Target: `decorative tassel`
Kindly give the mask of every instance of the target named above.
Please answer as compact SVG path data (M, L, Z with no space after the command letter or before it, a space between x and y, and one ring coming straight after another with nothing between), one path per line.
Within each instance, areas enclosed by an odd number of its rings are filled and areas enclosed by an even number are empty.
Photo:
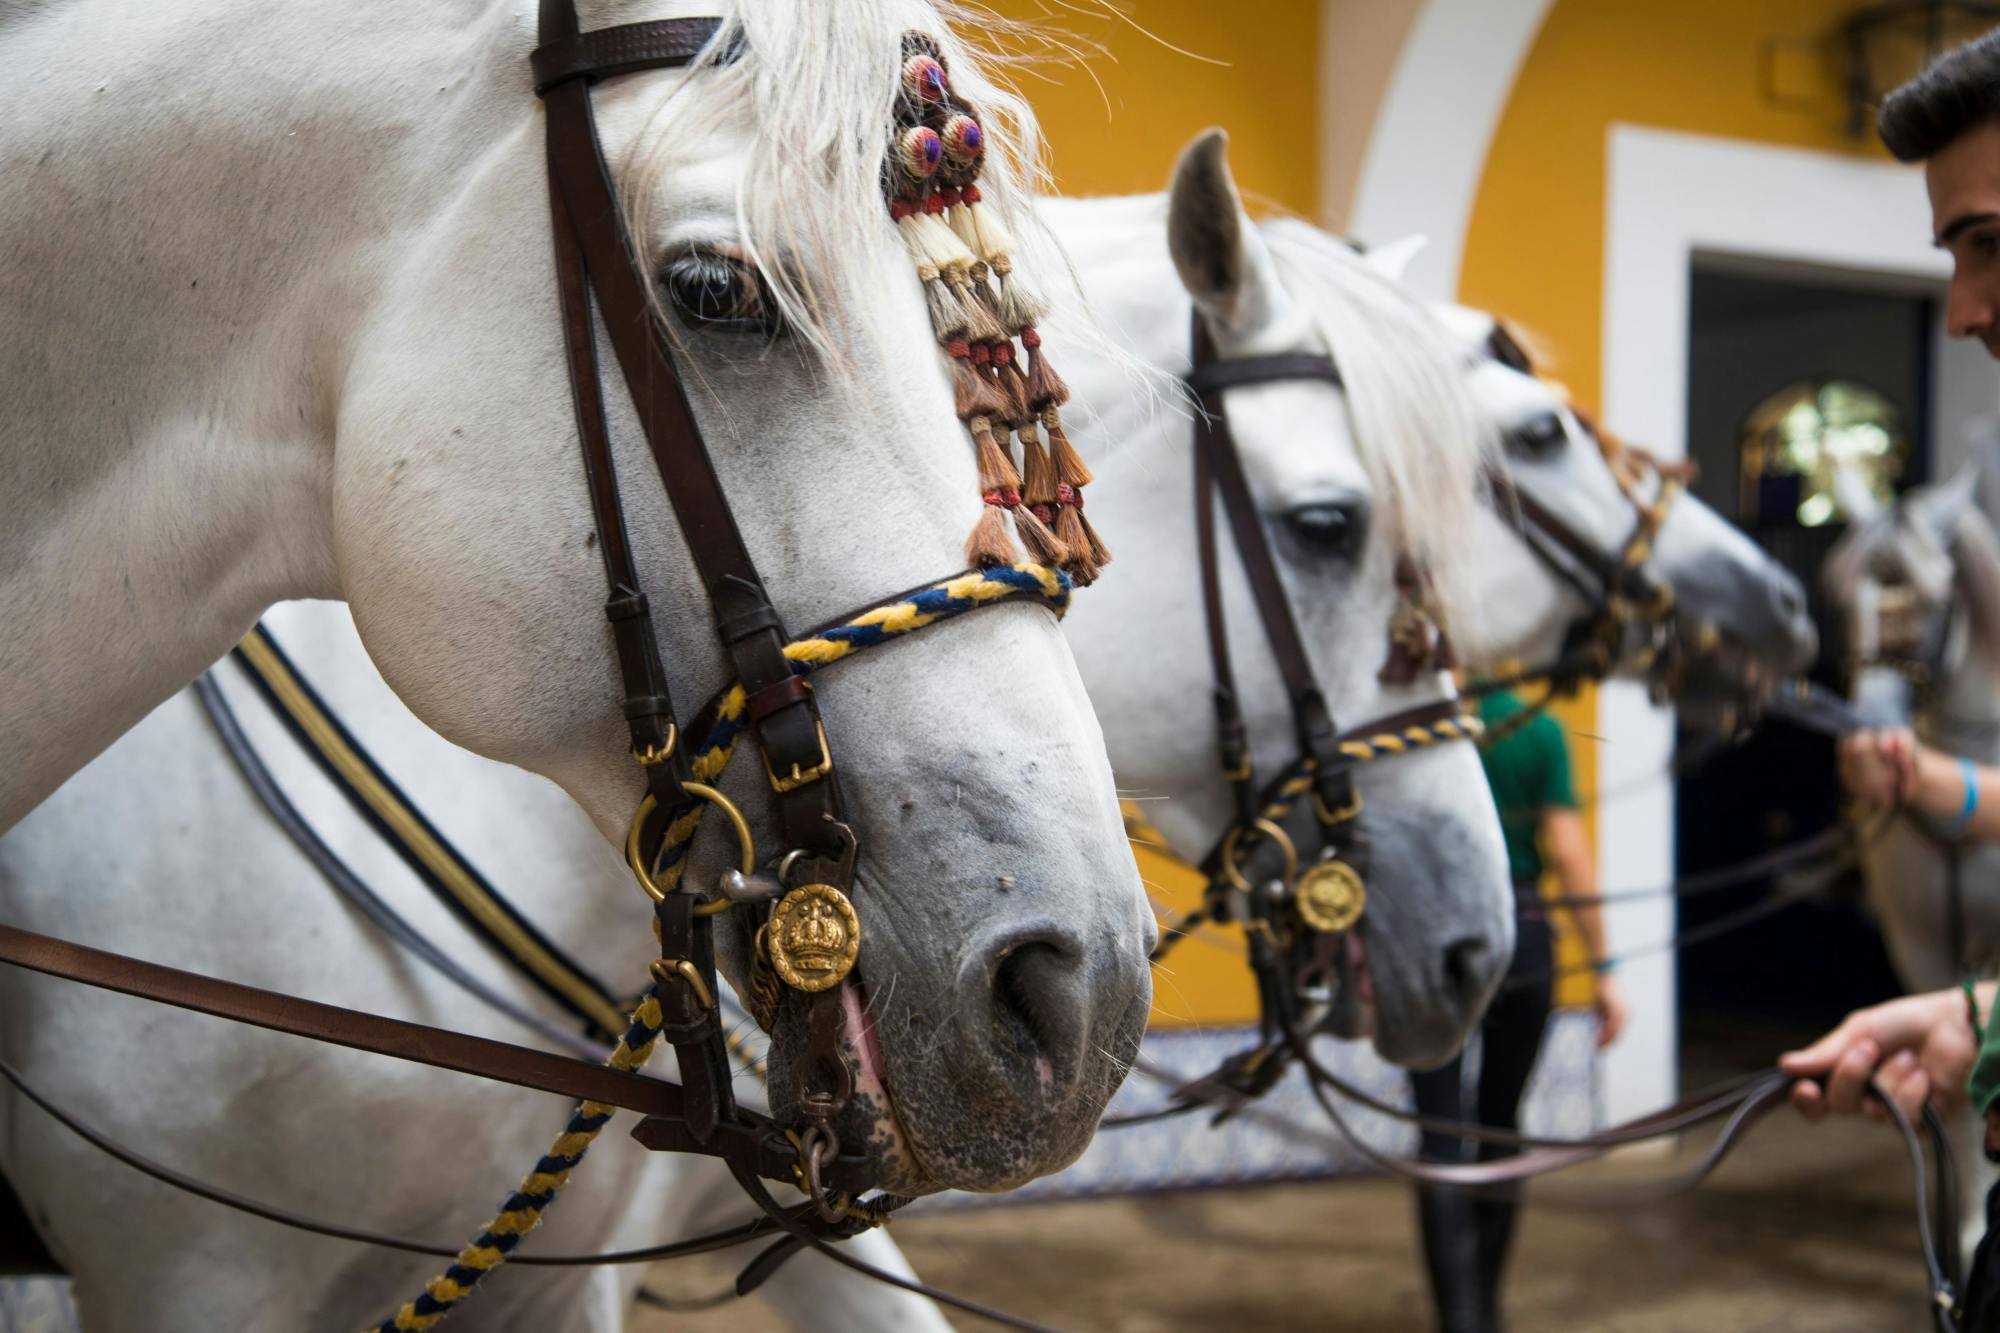
M942 344L969 339L967 310L965 305L947 285L936 268L926 263L919 265L919 274L923 284L929 316L935 335Z
M1091 483L1095 478L1064 432L1058 408L1052 404L1042 410L1042 421L1047 434L1060 481L1079 489Z
M1009 425L1016 428L1031 423L1035 415L1026 395L1026 380L1014 358L1012 342L1001 340L990 345L994 382L1010 406L1006 418Z
M1034 425L1030 423L1017 431L1022 453L1023 507L1015 513L1017 530L1032 559L1045 565L1060 566L1070 561L1070 552L1049 526L1056 518L1055 502L1057 482L1054 465Z
M967 539L965 551L969 565L980 568L1012 563L1019 558L1019 549L1006 531L1004 512L1020 507L1019 477L1008 454L995 437L990 418L974 415L967 423L975 444L983 511Z
M1042 302L1025 288L1025 284L1014 277L1011 256L1005 253L986 256L986 260L996 277L998 289L998 311L1001 322L1015 334L1038 323L1043 315Z
M1072 564L1068 549L1031 508L1024 505L1013 510L1016 530L1030 559L1036 563L1052 568L1060 568Z
M964 552L967 564L974 568L988 568L1011 565L1019 560L1021 553L1006 530L1002 507L996 499L988 498L976 523L965 543Z
M1009 406L995 389L987 375L978 370L971 358L969 344L961 340L954 340L946 346L951 357L956 415L964 422L976 417L1004 417Z
M1008 451L1000 444L989 418L975 415L966 422L975 442L980 492L1018 492L1021 482ZM1011 507L1019 501L1013 500L1005 507Z
M1042 338L1033 326L1029 325L1021 330L1021 341L1025 350L1028 365L1026 391L1030 405L1039 411L1066 403L1070 396L1069 388L1048 363L1041 350Z
M972 277L973 269L952 271L946 275L964 310L968 335L973 342L995 344L1005 340L1008 335L994 313L993 304L983 281L974 281Z

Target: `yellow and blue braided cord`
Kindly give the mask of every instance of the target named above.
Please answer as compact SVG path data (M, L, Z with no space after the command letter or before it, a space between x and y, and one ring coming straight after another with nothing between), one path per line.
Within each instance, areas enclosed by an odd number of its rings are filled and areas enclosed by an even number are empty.
M442 1274L428 1281L423 1292L388 1319L371 1328L370 1333L416 1333L433 1328L489 1274L504 1264L524 1237L534 1229L617 1108L586 1099L577 1104L564 1129L496 1213ZM604 1063L629 1073L643 1066L660 1037L661 1012L656 993L650 990L633 1010L626 1030Z
M424 1292L368 1333L421 1333L436 1326L490 1273L501 1266L542 1217L617 1108L603 1103L582 1101L548 1151L445 1272L427 1283ZM784 652L795 675L806 676L853 653L1010 596L1027 593L1040 599L1060 616L1066 612L1072 590L1070 578L1057 570L1025 562L960 574L894 602L865 610L844 623L788 644ZM747 695L740 683L730 688L718 707L715 726L688 758L696 781L713 782L726 767L744 727ZM650 990L632 1012L627 1029L605 1063L628 1073L642 1067L660 1037L661 1012L655 991ZM669 822L656 882L670 892L677 884L706 802L677 807Z
M897 601L865 610L844 623L790 643L783 650L795 675L805 677L858 651L966 613L1000 599L1025 593L1038 597L1061 617L1067 610L1072 590L1070 578L1057 570L1026 561L1015 565L971 571L937 583ZM690 769L698 782L713 783L725 769L746 724L746 692L739 683L729 689L718 706L714 728L689 751ZM705 802L689 802L672 810L653 878L664 891L674 891L684 868L684 860L707 806Z

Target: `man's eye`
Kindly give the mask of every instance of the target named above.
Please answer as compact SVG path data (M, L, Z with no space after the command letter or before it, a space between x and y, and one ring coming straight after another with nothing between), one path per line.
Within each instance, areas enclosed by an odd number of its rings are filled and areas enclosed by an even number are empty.
M668 302L688 325L718 331L756 333L771 337L783 332L782 320L763 298L758 273L745 264L709 250L684 254L669 263L658 279Z

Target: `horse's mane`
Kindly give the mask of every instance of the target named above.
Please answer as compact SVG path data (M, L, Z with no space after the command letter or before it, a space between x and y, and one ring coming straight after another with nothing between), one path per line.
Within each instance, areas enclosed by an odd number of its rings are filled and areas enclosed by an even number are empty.
M987 135L980 190L1019 235L1024 202L1047 181L1036 119L1024 100L995 81L990 71L1001 59L971 47L962 34L1019 35L984 8L941 0L833 0L783 7L749 0L718 0L704 9L740 27L746 45L741 59L725 64L713 44L694 74L637 139L627 175L635 235L656 234L660 176L675 165L675 147L692 128L733 122L754 125L735 206L740 242L763 278L762 296L836 380L852 369L854 340L881 336L882 321L853 319L892 284L915 284L901 247L868 243L871 234L892 232L882 187L902 60L901 34L928 33L945 53L955 94L972 105ZM1024 279L1044 294L1063 272L1059 265L1023 263Z
M1477 633L1477 609L1468 591L1470 541L1487 467L1498 463L1499 435L1472 396L1463 353L1432 313L1406 290L1374 270L1342 240L1303 221L1278 218L1259 228L1287 289L1318 325L1344 380L1358 451L1400 547L1430 571L1447 614Z

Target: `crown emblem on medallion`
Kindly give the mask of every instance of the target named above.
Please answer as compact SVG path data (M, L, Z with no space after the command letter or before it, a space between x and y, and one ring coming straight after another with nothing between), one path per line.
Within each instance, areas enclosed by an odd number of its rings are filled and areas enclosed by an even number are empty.
M858 915L844 893L828 884L807 884L789 891L775 909L766 934L767 949L774 969L789 987L808 992L824 991L839 983L851 971L857 956L860 938Z
M1349 864L1336 859L1328 859L1313 865L1300 877L1296 889L1296 900L1299 917L1313 930L1323 933L1335 933L1352 928L1365 912L1366 893L1362 878Z

